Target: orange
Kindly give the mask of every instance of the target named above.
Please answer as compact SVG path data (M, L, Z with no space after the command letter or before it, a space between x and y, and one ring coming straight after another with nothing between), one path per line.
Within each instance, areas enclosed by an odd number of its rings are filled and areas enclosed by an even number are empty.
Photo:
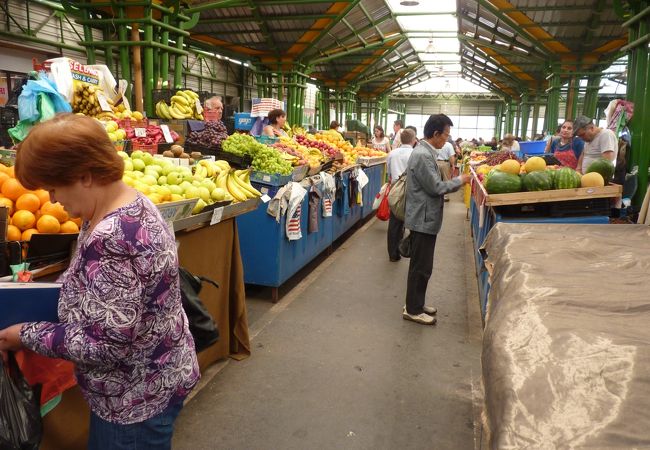
M40 200L38 196L34 193L28 192L29 193L22 194L16 201L15 205L17 210L27 210L34 213L40 208Z
M12 178L7 180L1 185L0 191L4 196L12 200L16 200L23 194L27 192L27 191L18 180Z
M38 219L36 228L38 229L39 233L59 233L61 226L57 218L53 216L45 214Z
M58 202L53 204L48 200L41 208L41 213L51 215L55 217L61 223L66 222L69 218L69 216L62 205Z
M21 236L21 240L25 241L29 241L30 240L32 235L34 234L38 234L39 233L37 229L33 228L31 228L24 231Z
M10 176L4 172L0 172L0 188L4 182L8 179L10 179Z
M7 240L10 241L20 241L21 239L21 230L16 227L16 226L12 225L8 225L7 230Z
M79 228L76 223L71 220L69 220L60 225L60 233L77 233L79 232Z
M26 230L33 227L36 221L34 214L32 212L25 210L16 211L12 217L12 224L21 230Z
M50 201L50 197L49 192L43 189L38 189L33 193L39 198L40 202L40 206L42 207L42 205L49 201Z
M3 198L0 198L0 207L3 206L7 207L9 210L9 216L13 215L14 208L14 204L13 201L5 197L1 197Z
M70 218L70 221L74 222L77 226L79 229L82 225L82 219L80 218Z

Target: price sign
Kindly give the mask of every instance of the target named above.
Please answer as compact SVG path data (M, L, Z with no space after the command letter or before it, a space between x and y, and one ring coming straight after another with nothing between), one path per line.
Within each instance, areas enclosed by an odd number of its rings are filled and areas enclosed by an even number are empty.
M214 208L213 214L211 218L210 225L212 225L216 224L220 222L222 218L224 207Z
M134 132L136 137L146 137L146 129L144 128L134 128Z
M264 194L261 198L262 202L267 203L271 200L271 197L266 194Z
M197 114L201 114L203 111L203 109L199 99L196 99L195 102L195 107Z
M98 91L97 93L96 91L96 96L102 110L103 111L108 112L112 112L112 109L110 105L106 99L104 94L103 93L103 92Z
M173 143L173 139L170 132L168 125L164 124L163 123L160 127L163 133L164 138L167 143Z

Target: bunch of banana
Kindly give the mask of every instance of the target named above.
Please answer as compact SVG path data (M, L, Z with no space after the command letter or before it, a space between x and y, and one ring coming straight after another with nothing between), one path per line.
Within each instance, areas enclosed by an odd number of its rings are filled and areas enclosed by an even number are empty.
M203 120L203 115L198 113L196 107L196 101L199 99L198 94L190 90L178 90L175 95L171 97L169 106L164 100L159 101L155 107L156 113L159 118L171 120L172 119L194 119Z
M239 170L229 169L221 172L216 179L216 186L225 189L233 198L235 202L242 202L249 199L261 197L262 194L250 184L250 170Z
M102 113L102 109L97 98L97 92L102 90L98 87L83 83L76 83L71 104L74 113L82 113L88 116L96 116Z
M212 161L210 160L204 159L197 162L197 167L195 170L195 174L198 166L202 166L205 170L206 175L204 176L211 178L219 175L221 172L230 170L230 166L228 162L223 160ZM203 170L200 171L203 173Z

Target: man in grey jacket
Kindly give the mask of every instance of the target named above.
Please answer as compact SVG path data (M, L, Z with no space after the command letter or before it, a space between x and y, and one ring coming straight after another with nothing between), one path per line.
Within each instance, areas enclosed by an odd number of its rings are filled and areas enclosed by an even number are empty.
M425 297L428 284L432 271L436 238L442 224L445 194L456 191L464 184L470 182L470 175L463 174L448 181L443 181L436 160L437 152L446 142L453 124L449 117L443 114L430 115L424 129L424 137L413 151L408 162L405 216L405 227L411 231L411 256L407 283L406 302L402 318L423 324L432 325L436 323L436 308L425 305Z

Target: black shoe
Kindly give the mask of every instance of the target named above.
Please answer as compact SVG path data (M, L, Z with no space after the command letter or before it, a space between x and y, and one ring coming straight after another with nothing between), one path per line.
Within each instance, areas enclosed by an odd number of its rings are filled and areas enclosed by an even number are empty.
M396 262L400 260L402 258L399 256L396 258L389 257L389 261L394 262Z

